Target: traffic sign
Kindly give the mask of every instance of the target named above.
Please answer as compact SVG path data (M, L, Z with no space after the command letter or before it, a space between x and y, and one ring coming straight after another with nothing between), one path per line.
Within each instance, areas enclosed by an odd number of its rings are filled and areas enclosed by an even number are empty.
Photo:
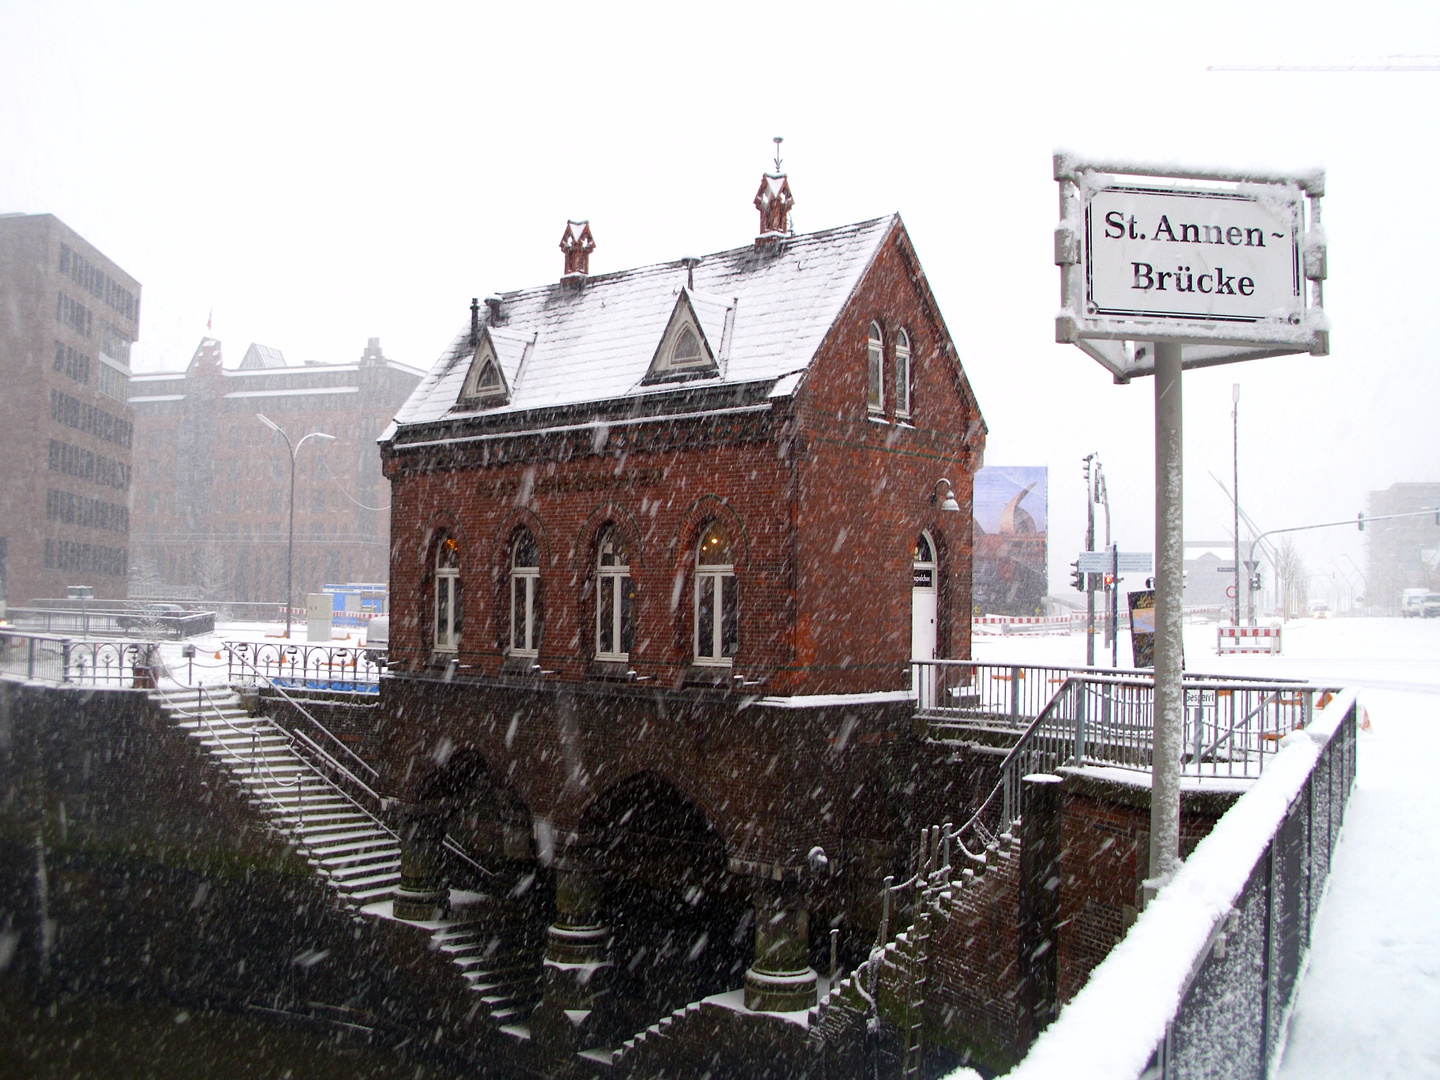
M1114 569L1121 573L1150 573L1152 566L1153 557L1151 552L1129 552L1121 551L1113 554L1110 550L1091 552L1080 552L1078 558L1079 570L1089 573L1107 573Z

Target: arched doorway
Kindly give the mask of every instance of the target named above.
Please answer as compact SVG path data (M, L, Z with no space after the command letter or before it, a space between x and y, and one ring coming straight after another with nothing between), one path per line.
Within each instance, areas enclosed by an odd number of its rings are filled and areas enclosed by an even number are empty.
M584 816L584 830L591 839L594 865L600 877L606 919L613 932L609 956L614 968L615 1023L621 1032L638 1031L690 1001L740 987L754 948L748 893L727 870L723 841L700 809L656 773L644 772L625 780L599 797Z
M933 539L928 532L921 532L915 542L912 554L912 591L911 598L912 620L912 660L927 661L935 658L937 643L937 568L936 551ZM922 707L929 703L934 687L933 669L912 668L912 690Z

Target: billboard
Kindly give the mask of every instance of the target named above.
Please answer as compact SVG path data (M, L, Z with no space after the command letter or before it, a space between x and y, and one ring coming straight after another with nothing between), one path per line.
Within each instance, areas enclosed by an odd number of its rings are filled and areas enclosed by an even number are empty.
M974 556L972 580L972 601L974 614L1044 615L1047 591L1048 469L1043 466L986 466L976 473L974 483Z

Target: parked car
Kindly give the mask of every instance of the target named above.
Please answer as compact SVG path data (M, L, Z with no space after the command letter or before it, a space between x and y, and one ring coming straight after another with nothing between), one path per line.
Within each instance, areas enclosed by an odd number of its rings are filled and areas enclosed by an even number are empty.
M1425 618L1431 618L1440 617L1440 593L1432 593L1427 594L1421 605L1420 615Z
M1422 617L1424 603L1429 591L1423 588L1407 588L1402 591L1400 610L1402 617Z

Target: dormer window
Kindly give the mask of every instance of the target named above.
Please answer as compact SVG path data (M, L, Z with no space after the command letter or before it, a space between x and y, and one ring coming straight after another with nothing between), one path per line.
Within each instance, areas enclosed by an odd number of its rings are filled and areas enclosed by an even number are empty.
M486 326L481 328L473 357L456 408L460 410L485 409L507 404L511 401L511 378L517 378L528 346L533 343L533 334L529 338Z
M697 337L692 328L686 326L681 331L671 352L669 366L674 367L688 366L705 362L705 357Z
M695 293L688 288L682 288L644 382L648 383L706 377L719 374L717 359L733 307L731 302Z

